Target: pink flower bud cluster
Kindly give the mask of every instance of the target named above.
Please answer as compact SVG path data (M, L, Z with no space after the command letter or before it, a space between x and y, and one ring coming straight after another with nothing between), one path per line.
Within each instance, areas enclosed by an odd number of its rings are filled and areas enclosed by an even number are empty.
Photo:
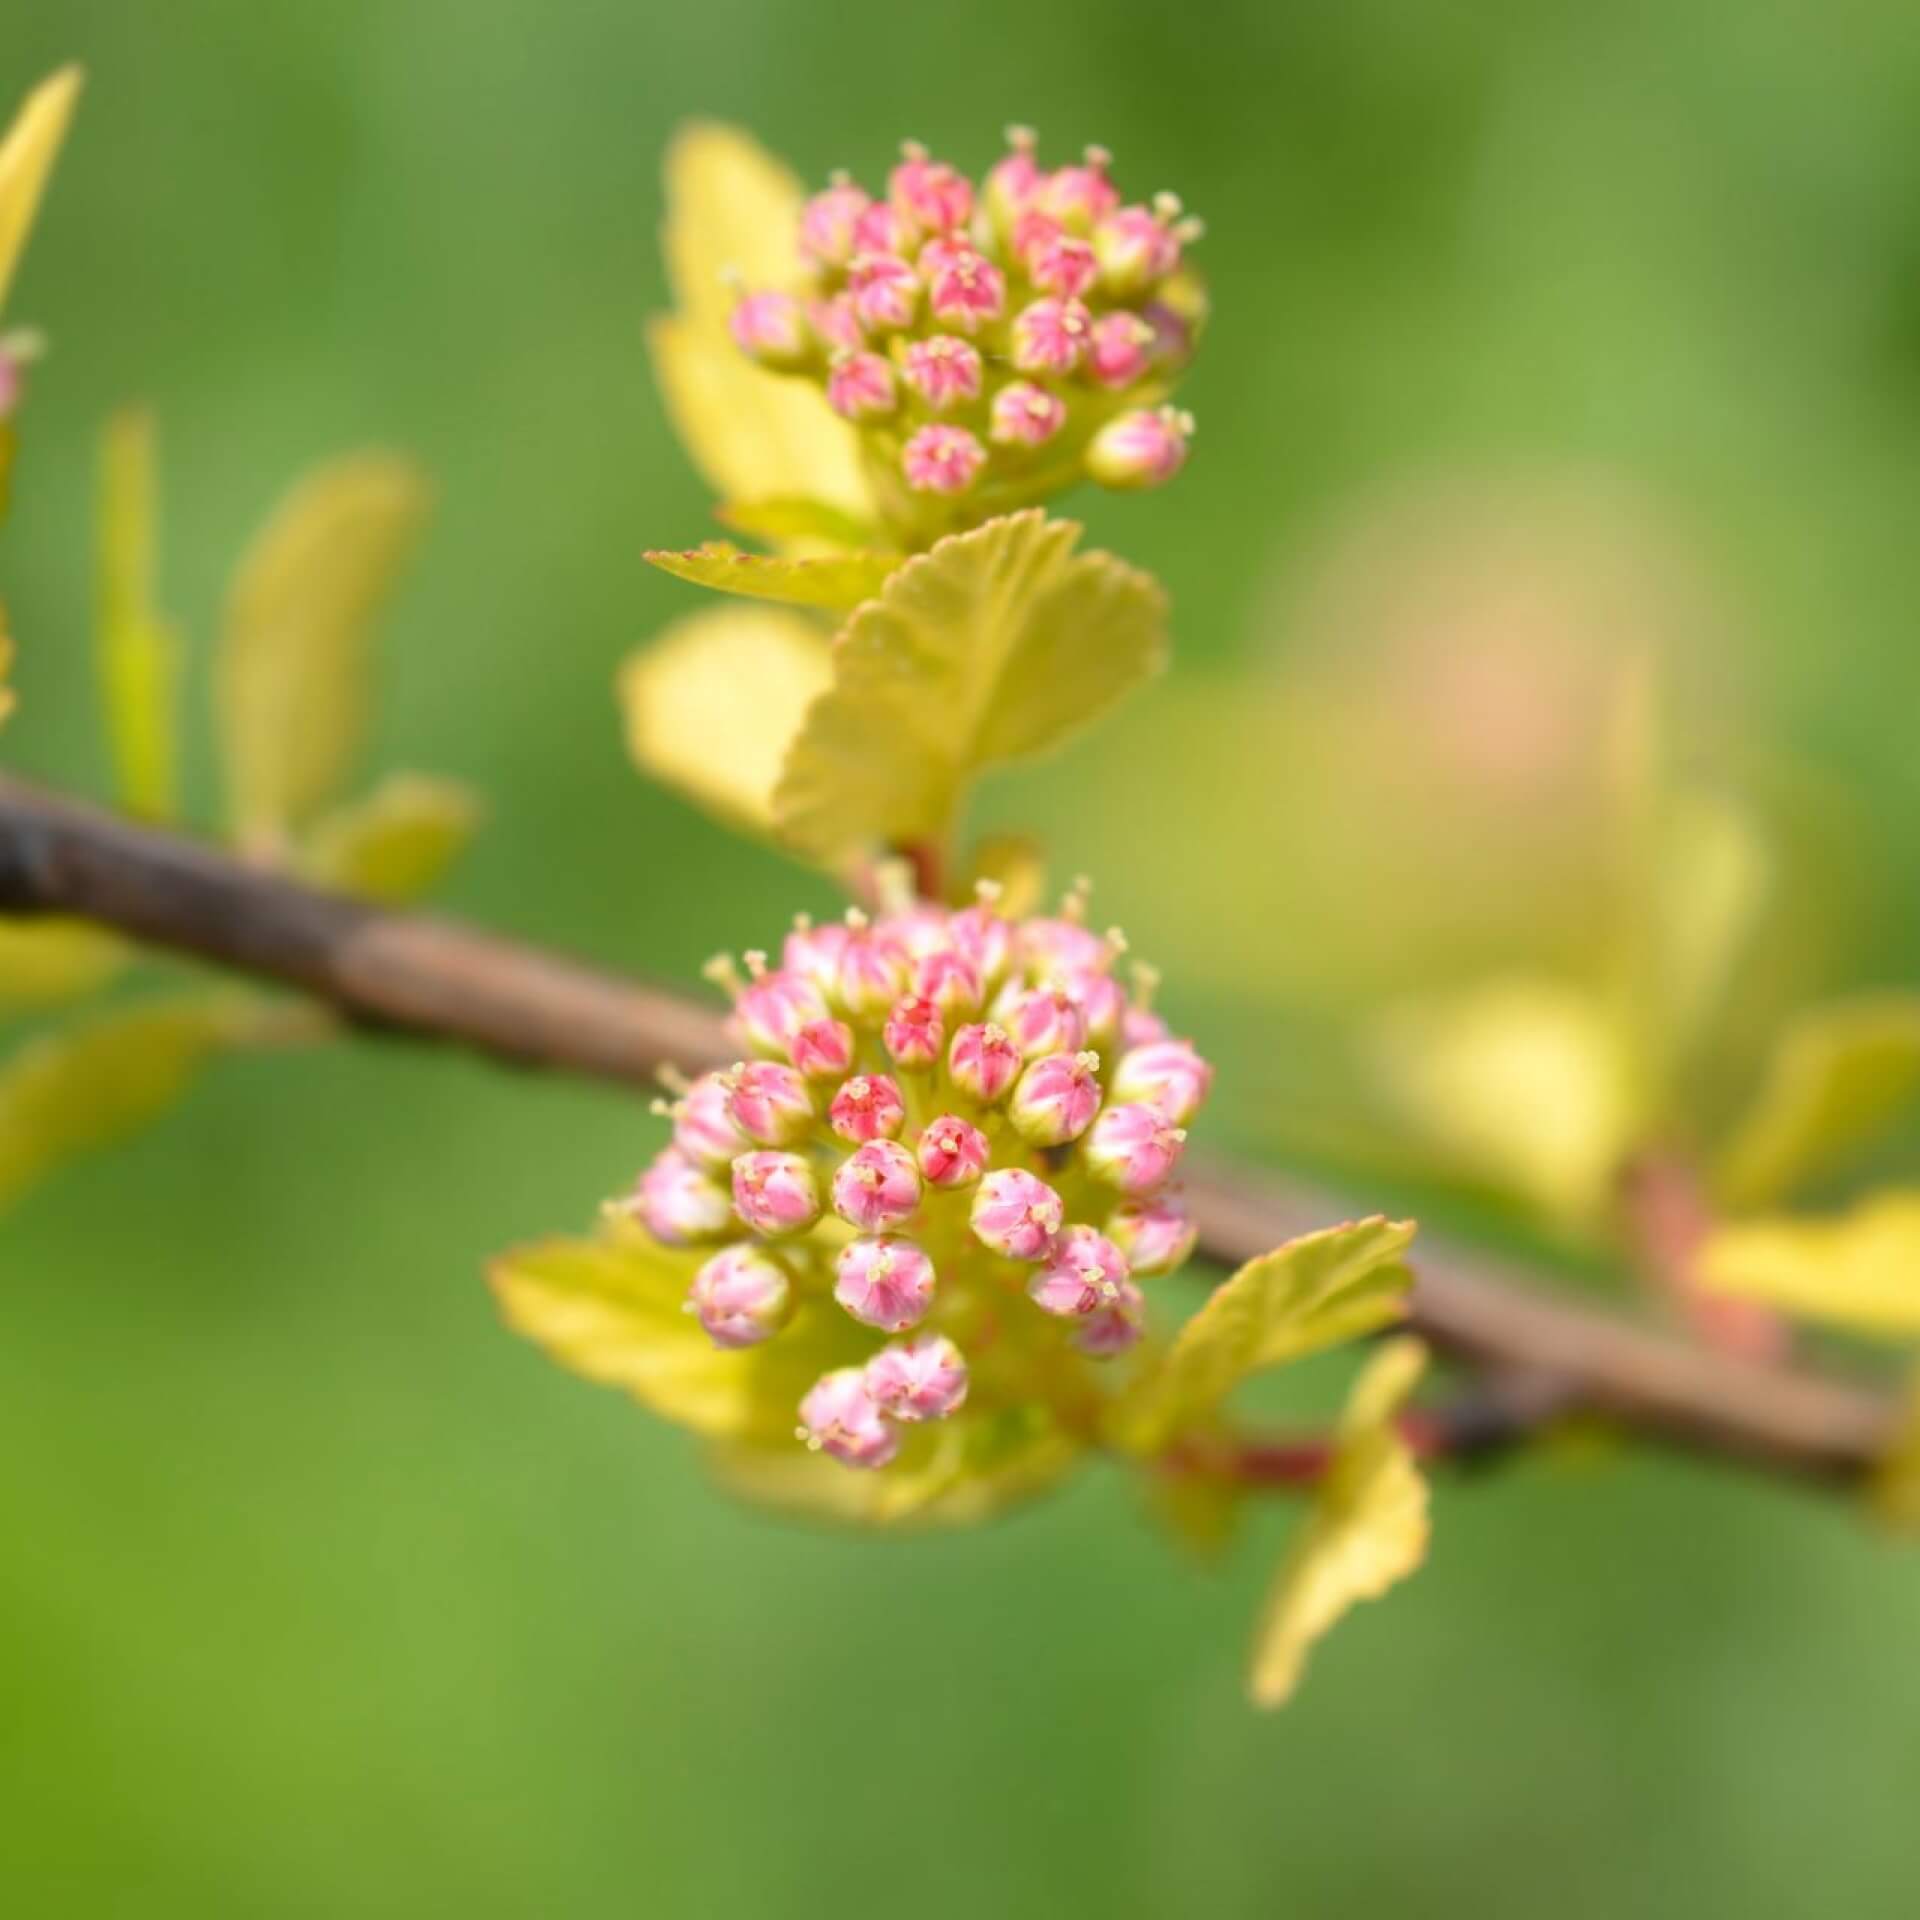
M801 1312L839 1316L874 1345L864 1363L827 1372L799 1407L801 1439L853 1466L883 1467L899 1449L902 1425L948 1417L967 1400L971 1379L962 1341L992 1345L998 1405L1014 1379L1058 1376L1061 1348L1098 1360L1126 1351L1143 1332L1142 1279L1175 1271L1192 1253L1196 1232L1174 1184L1189 1123L1206 1097L1213 1069L1149 1007L1146 969L1130 992L1114 975L1125 942L1087 927L1078 896L1053 917L1006 919L986 891L962 911L918 902L871 920L855 911L839 924L794 923L777 968L761 953L717 966L735 996L730 1026L744 1057L692 1083L668 1109L674 1133L621 1206L658 1243L712 1250L694 1276L686 1306L718 1347L743 1348L774 1338ZM1009 1355L1035 1358L1025 1376Z
M912 495L956 500L991 490L995 508L1034 499L1084 474L1111 488L1158 486L1184 463L1192 418L1159 403L1191 355L1204 297L1183 253L1201 231L1170 194L1146 203L1123 203L1100 148L1057 170L1041 168L1030 132L1012 129L1007 153L978 184L910 142L877 199L841 175L805 205L796 237L804 281L798 291L748 290L733 311L735 341L766 368L819 380L833 409L861 428L877 468Z

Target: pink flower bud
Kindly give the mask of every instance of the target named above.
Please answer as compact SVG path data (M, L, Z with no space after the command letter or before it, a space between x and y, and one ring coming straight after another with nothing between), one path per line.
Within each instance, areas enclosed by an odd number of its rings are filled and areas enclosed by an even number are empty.
M1155 1043L1168 1037L1170 1030L1165 1020L1148 1006L1129 1005L1122 1017L1121 1040L1124 1047L1129 1050Z
M734 1122L731 1111L731 1088L724 1074L708 1073L693 1083L684 1097L672 1107L674 1146L692 1163L716 1174L726 1168L737 1154L752 1144Z
M865 191L843 180L836 180L829 188L810 197L801 214L798 240L802 253L815 264L829 268L845 267L856 251L859 220L872 203Z
M818 1220L822 1210L817 1184L811 1167L805 1159L793 1153L761 1151L740 1155L732 1165L733 1210L754 1231L768 1237L803 1232Z
M1025 1060L1031 1060L1050 1053L1075 1053L1087 1045L1087 1023L1080 1003L1064 986L1052 985L1004 993L995 1013Z
M883 1467L893 1459L899 1447L899 1432L884 1416L868 1388L862 1368L847 1367L826 1374L809 1392L800 1404L800 1436L811 1451L826 1451L848 1466L869 1469Z
M923 956L914 967L913 984L915 993L933 1002L945 1016L977 1010L982 996L982 988L978 973L970 961L957 951L948 949Z
M1165 1195L1143 1200L1129 1201L1114 1210L1106 1225L1106 1233L1125 1256L1134 1275L1144 1277L1170 1273L1187 1263L1197 1241L1197 1227L1174 1196Z
M1113 1304L1130 1273L1124 1257L1109 1239L1088 1225L1072 1225L1061 1234L1046 1263L1028 1284L1029 1297L1047 1313L1069 1317L1088 1315Z
M626 1209L655 1241L668 1246L688 1246L722 1237L733 1227L725 1191L708 1173L691 1163L673 1146L662 1150L642 1173Z
M923 230L936 233L965 227L972 215L973 195L971 183L949 164L930 160L925 149L913 142L902 145L903 159L889 177L889 197Z
M827 1007L816 989L806 979L780 971L763 975L738 996L732 1020L738 1035L757 1051L769 1057L787 1056L795 1035L806 1025L827 1017Z
M890 1058L902 1068L918 1070L931 1066L939 1057L944 1040L944 1021L939 1008L930 997L911 995L899 1000L890 1012L883 1028L883 1043Z
M794 1068L772 1061L754 1061L735 1068L729 1076L731 1097L729 1111L734 1123L751 1140L762 1146L786 1146L800 1139L810 1130L815 1118L811 1097L803 1078Z
M1185 1125L1196 1115L1210 1089L1214 1068L1185 1040L1163 1040L1132 1048L1121 1057L1113 1076L1111 1096L1116 1102L1144 1102L1157 1108L1176 1125Z
M1058 169L1043 180L1034 199L1041 210L1078 231L1091 231L1098 222L1119 206L1119 195L1106 174L1111 158L1102 148L1090 147L1085 150L1084 164Z
M990 436L997 444L1033 446L1041 445L1058 432L1068 418L1065 402L1031 382L1015 381L999 389L992 402Z
M1098 271L1094 247L1085 240L1063 232L1056 232L1030 248L1027 257L1029 273L1036 287L1044 292L1075 299L1083 297L1093 285Z
M1150 350L1154 364L1165 367L1180 367L1192 357L1194 345L1194 326L1185 315L1164 302L1150 302L1141 309L1141 317L1153 330L1153 342Z
M1180 263L1180 242L1170 223L1145 206L1123 206L1101 220L1095 231L1093 243L1103 287L1116 298L1137 300L1170 275Z
M707 1261L695 1274L689 1293L689 1304L715 1345L731 1349L753 1346L775 1335L785 1324L792 1312L792 1288L787 1272L779 1262L760 1248L745 1244L728 1247Z
M952 914L948 922L948 933L954 948L971 963L984 991L994 985L1005 974L1012 954L1013 935L1010 923L983 903Z
M828 297L811 299L807 305L808 320L816 336L829 353L860 350L865 345L865 335L851 296L844 292Z
M926 1181L937 1188L950 1189L971 1184L983 1174L990 1156L989 1142L983 1132L953 1114L938 1116L922 1133L916 1152L918 1166Z
M867 207L855 225L855 254L889 254L903 257L910 252L918 237L914 224L904 211L885 201L878 201Z
M1082 1318L1075 1332L1074 1343L1083 1353L1095 1358L1108 1358L1123 1352L1135 1344L1144 1333L1145 1299L1139 1288L1130 1280L1120 1282L1112 1301Z
M847 1074L853 1060L854 1040L851 1030L845 1023L830 1018L811 1022L799 1030L790 1045L790 1057L794 1068L809 1080L838 1080Z
M829 1123L836 1136L859 1145L896 1135L904 1122L905 1106L897 1085L887 1076L860 1076L848 1080L833 1097L829 1111Z
M878 332L898 331L911 325L918 308L921 284L909 262L892 253L864 252L856 256L850 267L848 285L855 312L864 328Z
M953 944L950 928L950 916L944 907L924 901L890 915L879 923L879 932L890 945L910 962L916 962L933 953L949 950Z
M1044 177L1035 160L1036 137L1029 128L1014 126L1007 130L1008 153L989 170L984 183L984 199L989 212L997 226L1006 229L1031 200Z
M869 1393L887 1415L904 1422L946 1418L965 1402L968 1385L968 1368L954 1341L936 1333L886 1347L866 1363L865 1380Z
M988 456L984 447L968 430L951 425L931 425L920 430L907 442L902 455L902 467L909 486L917 491L956 495L969 490Z
M864 1233L877 1233L907 1224L919 1207L922 1183L913 1155L895 1140L879 1139L861 1146L836 1170L832 1183L833 1206L840 1216Z
M1108 1047L1118 1036L1126 1008L1125 993L1119 984L1107 972L1077 969L1065 974L1060 984L1082 1014L1087 1042L1097 1047Z
M1078 1138L1093 1122L1102 1098L1098 1076L1099 1056L1091 1052L1051 1054L1033 1062L1025 1071L1008 1104L1008 1114L1016 1130L1028 1141L1039 1146L1059 1146Z
M949 1071L957 1089L983 1105L993 1105L1010 1089L1022 1066L1022 1055L1004 1029L992 1023L964 1025L955 1035L948 1056Z
M840 956L838 975L838 999L856 1021L880 1020L908 985L905 957L891 939L874 929L863 927L852 930Z
M1075 370L1087 351L1093 323L1091 314L1080 300L1046 297L1031 303L1013 320L1012 361L1022 372L1062 374Z
M837 1257L835 1298L850 1315L865 1324L888 1331L901 1331L919 1322L932 1302L935 1280L934 1264L914 1241L896 1236L858 1239L848 1244Z
M918 256L919 271L927 286L930 312L939 323L967 334L1000 316L1005 306L1005 279L1000 269L964 242L934 240Z
M1065 1211L1059 1195L1032 1173L1016 1168L990 1170L982 1179L970 1210L970 1223L975 1237L992 1251L1014 1259L1036 1261L1047 1257L1062 1226Z
M1191 416L1169 406L1154 410L1138 410L1115 417L1095 435L1087 454L1088 473L1101 484L1117 489L1147 488L1170 481L1185 462L1193 424Z
M1095 382L1115 390L1132 384L1146 374L1151 364L1152 328L1135 314L1116 310L1100 317L1094 324L1088 355L1088 370Z
M1028 965L1041 975L1050 977L1104 969L1113 957L1109 940L1085 925L1081 920L1062 916L1034 918L1023 923L1020 930L1020 950Z
M809 981L823 997L831 999L838 994L840 962L852 932L843 922L831 921L817 926L803 916L796 920L784 943L782 957L784 970Z
M937 335L907 347L904 373L908 383L932 409L941 410L976 399L981 391L982 361L979 352L970 343L951 335Z
M799 300L779 291L749 294L735 305L729 322L733 336L740 348L760 364L776 370L791 371L808 365L815 353L814 338Z
M1186 1134L1158 1108L1141 1102L1109 1106L1094 1124L1083 1151L1087 1167L1096 1178L1128 1194L1150 1193L1167 1179L1180 1158Z
M828 404L844 418L856 421L888 416L898 408L898 396L892 363L877 353L862 351L837 357L829 371L826 389Z

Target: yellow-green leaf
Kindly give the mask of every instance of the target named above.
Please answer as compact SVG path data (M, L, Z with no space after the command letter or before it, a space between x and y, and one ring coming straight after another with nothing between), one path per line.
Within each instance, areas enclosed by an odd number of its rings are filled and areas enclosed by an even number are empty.
M1887 1130L1920 1090L1920 995L1889 993L1863 996L1812 1009L1793 1020L1774 1052L1759 1092L1722 1151L1715 1187L1724 1205L1739 1211L1769 1205Z
M826 638L805 616L771 609L739 606L718 608L678 621L624 664L618 685L629 752L642 771L678 790L729 823L762 833L773 830L773 796L786 757L810 704L830 683Z
M649 563L678 578L740 596L841 612L877 595L889 574L902 563L899 554L860 551L806 558L791 558L748 553L725 542L708 542L692 550L650 550L644 556Z
M716 332L723 332L741 288L788 287L798 278L797 223L806 192L800 178L742 129L718 122L696 121L683 124L672 138L664 162L666 218L660 238L676 309Z
M1179 1433L1210 1421L1235 1387L1254 1374L1382 1328L1401 1317L1411 1276L1401 1260L1416 1231L1415 1224L1375 1217L1302 1236L1246 1264L1218 1287L1189 1319L1157 1366L1141 1380L1117 1424L1123 1439L1141 1450L1157 1448Z
M1256 1633L1249 1685L1255 1704L1270 1708L1284 1703L1297 1687L1311 1647L1356 1603L1378 1597L1421 1566L1431 1537L1427 1487L1395 1422L1425 1367L1425 1349L1415 1340L1398 1338L1373 1355L1354 1385L1341 1419L1333 1462L1286 1554Z
M127 810L143 819L168 820L177 814L178 790L176 703L181 651L177 634L156 610L154 591L157 517L152 417L143 410L127 410L111 419L102 442L97 517L96 670L118 791Z
M0 1067L0 1208L12 1204L26 1189L78 1155L110 1145L153 1120L183 1093L201 1063L241 1030L243 1004L230 996L201 995L152 1002L109 1012L30 1042Z
M425 482L412 463L388 453L369 452L345 457L314 471L285 497L243 559L230 591L217 683L218 716L233 818L245 840L276 845L303 826L340 790L360 748L366 724L372 628L417 537L428 504Z
M51 1006L85 996L104 987L126 964L129 949L116 937L87 922L57 919L0 920L0 1011Z
M1761 1218L1722 1227L1711 1236L1701 1254L1700 1272L1703 1285L1791 1313L1898 1340L1920 1337L1920 1190L1896 1189L1867 1198L1843 1216L1820 1218Z
M1869 1504L1884 1525L1908 1536L1920 1536L1920 1372L1909 1383L1892 1443L1876 1467L1869 1486Z
M80 69L69 65L42 82L25 100L0 144L0 312L3 308L48 179L57 158L83 81Z
M714 517L731 530L770 542L861 549L879 548L886 542L886 531L874 518L845 512L817 499L788 496L722 502L714 508Z
M1617 1025L1598 998L1570 985L1519 977L1489 983L1452 998L1395 1008L1375 1025L1369 1050L1377 1079L1398 1111L1458 1172L1515 1192L1554 1218L1580 1221L1606 1202L1636 1118L1626 1051Z
M945 540L892 573L878 598L858 608L835 642L833 686L810 710L775 794L776 819L796 844L815 855L832 855L866 841L934 838L948 831L967 784L981 770L1054 748L1161 666L1165 651L1165 596L1155 580L1102 552L1074 553L1081 528L1030 509Z
M406 772L388 777L367 797L322 819L310 837L300 864L319 883L384 902L411 902L433 889L464 850L479 823L482 809L476 794L458 782Z

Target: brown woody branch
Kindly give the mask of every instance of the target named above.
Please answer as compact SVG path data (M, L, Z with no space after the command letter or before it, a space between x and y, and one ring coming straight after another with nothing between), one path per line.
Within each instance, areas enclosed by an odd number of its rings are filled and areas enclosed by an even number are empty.
M646 1087L664 1064L695 1070L727 1056L719 1016L693 1003L548 951L451 922L386 910L308 887L179 835L148 828L0 775L0 914L73 916L310 995L349 1021L375 1032L465 1046L513 1063ZM1545 1418L1576 1410L1606 1417L1649 1438L1806 1477L1841 1480L1865 1473L1887 1444L1894 1412L1881 1395L1807 1370L1726 1355L1576 1301L1535 1277L1423 1240L1410 1318L1418 1331ZM1194 1166L1186 1182L1208 1256L1233 1265L1349 1211L1334 1197L1216 1161Z

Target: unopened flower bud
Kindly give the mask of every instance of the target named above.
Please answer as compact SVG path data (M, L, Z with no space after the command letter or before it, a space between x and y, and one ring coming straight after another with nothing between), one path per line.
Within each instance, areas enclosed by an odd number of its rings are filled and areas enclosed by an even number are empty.
M1089 232L1119 205L1119 194L1106 174L1111 158L1102 148L1088 147L1082 165L1059 168L1044 179L1034 196L1036 207L1076 231Z
M1143 1102L1109 1106L1094 1123L1084 1149L1085 1164L1095 1177L1127 1194L1151 1193L1169 1177L1181 1154L1186 1134L1158 1108Z
M967 243L942 239L930 242L919 254L918 269L927 287L928 309L937 323L969 335L1000 316L1005 306L1005 279L1000 269Z
M884 254L904 257L916 243L917 231L911 218L899 208L882 199L873 203L859 216L855 230L855 254Z
M663 1148L642 1174L626 1209L654 1240L669 1246L695 1245L724 1236L733 1227L726 1192L706 1171L690 1162L676 1147Z
M931 1001L945 1016L977 1011L982 995L981 981L972 963L957 951L947 949L924 955L914 966L913 987L915 994Z
M899 1430L885 1417L867 1386L863 1368L847 1367L826 1374L809 1392L800 1404L800 1436L811 1450L823 1450L849 1466L872 1469L888 1465L899 1449Z
M860 1075L846 1081L833 1097L829 1110L829 1123L835 1135L856 1145L896 1135L904 1122L905 1106L898 1087L889 1077Z
M802 304L791 295L771 291L748 294L735 305L729 322L733 337L742 350L764 367L781 371L795 371L811 363L817 349Z
M909 486L916 491L952 495L964 493L972 486L987 458L985 447L966 429L949 425L930 425L920 430L907 443L902 453L902 470Z
M1067 910L1054 917L1037 917L1023 923L1020 930L1020 950L1028 965L1044 976L1054 977L1104 968L1112 957L1112 943L1075 916L1084 912L1084 898L1078 894L1068 897Z
M1001 388L994 396L991 409L990 437L1000 445L1037 446L1052 438L1065 423L1068 414L1065 402L1038 385L1018 380Z
M1035 157L1037 139L1031 129L1016 125L1007 130L1008 153L989 170L985 180L984 197L987 209L996 227L1004 233L1010 231L1013 221L1029 204L1044 177Z
M916 1149L917 1166L929 1185L948 1190L968 1185L982 1176L990 1156L989 1141L979 1129L953 1114L939 1116L924 1129Z
M846 1245L836 1260L835 1298L848 1313L865 1324L888 1331L902 1331L920 1321L932 1302L935 1280L934 1264L923 1250L911 1239L891 1235L858 1239Z
M855 421L884 418L898 410L898 396L893 366L884 356L865 350L837 356L828 373L826 395L830 407L844 418Z
M845 267L856 250L859 221L872 202L863 190L843 180L836 180L833 185L808 199L800 218L799 242L802 253L819 266L830 268Z
M723 1171L734 1157L752 1144L733 1119L731 1109L732 1090L725 1075L710 1072L698 1078L672 1109L674 1146L690 1161L711 1172Z
M782 956L783 970L807 980L825 998L832 999L838 993L840 961L853 932L844 922L832 921L817 925L802 915L797 918L783 945Z
M751 1140L765 1147L787 1146L805 1136L816 1118L805 1080L794 1068L773 1061L755 1061L736 1067L730 1074L730 1115L736 1125Z
M1093 325L1086 368L1096 383L1117 390L1138 381L1149 369L1154 335L1150 326L1136 315L1121 310L1102 315Z
M733 1210L754 1231L770 1238L803 1232L819 1219L822 1209L817 1183L809 1162L795 1153L761 1151L741 1155L732 1165Z
M1050 985L1006 994L995 1010L1000 1022L1024 1058L1031 1060L1050 1053L1080 1051L1088 1039L1086 1017L1077 999L1064 986Z
M742 1244L728 1247L707 1261L695 1274L689 1293L689 1304L715 1345L731 1349L752 1346L769 1338L783 1327L793 1311L790 1277L778 1260L757 1247Z
M1114 1303L1130 1274L1125 1258L1109 1239L1090 1226L1072 1225L1063 1231L1045 1264L1028 1285L1029 1297L1046 1312L1065 1317L1085 1316Z
M972 965L984 992L997 984L1007 970L1013 949L1013 935L1010 923L984 902L952 914L948 922L948 936L952 944Z
M856 1021L881 1018L908 985L906 959L891 940L864 926L852 930L840 954L838 974L838 999Z
M955 1034L948 1056L949 1073L959 1090L982 1105L993 1105L1009 1091L1023 1064L1022 1054L1006 1031L995 1023L965 1025Z
M1109 1238L1120 1248L1135 1276L1146 1277L1176 1272L1190 1258L1197 1241L1198 1227L1173 1196L1162 1196L1125 1202L1110 1215L1105 1230Z
M1095 1358L1108 1358L1125 1351L1136 1343L1144 1333L1145 1297L1132 1280L1120 1281L1112 1299L1083 1318L1075 1330L1074 1343L1083 1353Z
M1091 1125L1100 1106L1099 1056L1092 1052L1050 1054L1028 1065L1008 1104L1008 1114L1016 1130L1032 1144L1057 1147L1078 1138Z
M890 1058L900 1067L911 1070L926 1069L938 1059L944 1040L944 1020L939 1008L932 999L922 995L908 995L899 1000L890 1012L883 1028L883 1043Z
M1145 206L1120 207L1099 222L1093 240L1102 287L1115 298L1131 300L1143 297L1175 270L1180 260L1180 242L1171 222Z
M1037 288L1044 292L1072 299L1082 298L1094 284L1098 269L1093 246L1086 240L1064 232L1057 232L1030 247L1027 258L1029 274Z
M865 346L865 334L851 295L843 292L828 297L809 299L806 309L809 323L829 358L841 352L857 352Z
M1015 366L1025 373L1069 374L1080 364L1088 348L1093 324L1090 312L1080 300L1048 297L1032 302L1017 315L1013 323L1012 356Z
M1115 489L1148 488L1170 481L1186 460L1193 417L1172 407L1153 410L1137 410L1116 417L1098 432L1087 450L1088 473L1102 484Z
M819 994L805 979L782 971L764 974L740 995L734 1006L733 1021L737 1034L759 1053L769 1057L787 1057L794 1037L804 1026L827 1017L827 1007Z
M924 231L937 233L964 228L972 217L973 195L971 182L948 164L931 160L924 148L913 142L902 144L903 159L889 175L889 198Z
M952 335L939 335L911 344L906 351L904 373L908 385L934 410L941 411L977 399L981 390L983 365L979 351L968 342Z
M1117 1063L1110 1091L1114 1102L1144 1102L1157 1108L1178 1126L1188 1124L1199 1110L1211 1086L1214 1068L1185 1040L1161 1040L1129 1049Z
M862 253L855 257L849 271L848 286L855 312L864 328L876 332L895 332L911 326L918 309L922 286L909 261L890 253Z
M1065 1220L1061 1196L1035 1175L1020 1168L1002 1168L989 1171L981 1181L971 1207L970 1222L974 1236L993 1252L1024 1261L1039 1261L1047 1256Z
M837 1081L847 1074L853 1060L854 1042L851 1030L843 1021L822 1019L808 1023L797 1032L790 1044L789 1054L793 1067L809 1080Z
M835 1172L831 1186L835 1212L863 1233L878 1233L907 1224L919 1207L922 1181L913 1155L895 1140L881 1139L860 1146Z
M1082 969L1072 971L1061 980L1061 987L1080 1011L1087 1042L1098 1048L1108 1047L1118 1038L1126 1007L1125 992L1109 973Z
M866 1363L865 1381L870 1394L885 1413L906 1423L945 1418L964 1404L968 1386L968 1368L957 1346L947 1336L932 1334L886 1347Z

